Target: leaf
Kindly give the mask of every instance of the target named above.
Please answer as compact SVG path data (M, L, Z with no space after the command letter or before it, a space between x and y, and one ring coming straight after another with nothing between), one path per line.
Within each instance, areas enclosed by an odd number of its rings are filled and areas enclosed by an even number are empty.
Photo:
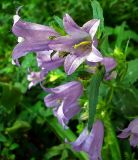
M7 140L5 136L4 135L0 133L0 142L6 142Z
M65 149L69 148L70 147L66 144L60 144L60 145L52 147L49 149L48 150L46 154L46 158L50 160L51 158L62 154L63 153Z
M92 2L91 0L91 3L93 11L93 18L96 19L100 19L100 28L99 26L100 35L104 30L104 22L103 11L101 7L99 2L97 0L93 0Z
M128 62L128 69L126 75L124 79L124 83L127 84L132 84L138 80L138 59L134 59L136 60L132 60Z
M15 143L14 143L10 146L9 150L14 150L19 147L19 144Z
M3 89L2 92L2 96L0 98L0 102L3 106L12 108L13 107L20 101L22 95L19 89L10 85L11 84L5 83L0 82L0 87L1 85Z
M54 16L54 20L56 21L60 28L64 29L63 23L62 19L57 16Z
M12 127L6 128L6 132L8 133L12 133L17 131L18 130L24 130L25 131L31 128L30 124L28 122L20 120L17 120L13 125Z
M102 70L97 70L96 72L92 77L89 88L89 114L88 125L88 129L91 130L93 124L96 111L96 107L98 102L99 90L100 84L104 76L105 70L103 66L101 69Z

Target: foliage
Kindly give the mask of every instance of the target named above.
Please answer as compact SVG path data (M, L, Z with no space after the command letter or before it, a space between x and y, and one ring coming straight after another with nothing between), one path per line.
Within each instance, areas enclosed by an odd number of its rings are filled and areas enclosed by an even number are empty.
M97 18L98 15L103 20L104 16L104 23L102 23L99 33L101 37L99 43L99 47L102 53L107 56L113 56L117 62L117 78L114 80L101 82L99 93L96 117L102 119L105 125L105 135L102 153L103 160L134 160L138 159L138 150L130 147L128 140L123 141L116 138L120 128L124 128L133 118L137 117L138 113L138 48L137 44L138 40L138 30L137 25L138 14L135 13L138 11L138 2L133 0L109 0L99 1L103 10L103 16L101 10L92 10L91 3L93 8L98 5L95 0L91 2L86 0L63 0L49 0L42 1L44 0L16 1L7 1L5 0L0 2L0 7L1 11L0 18L0 34L1 38L0 45L0 125L0 160L24 160L55 160L53 159L60 160L88 160L86 153L79 153L72 150L69 144L64 142L65 137L69 142L73 141L82 130L88 118L88 94L85 86L87 86L91 78L91 74L84 71L84 67L82 65L78 70L78 71L69 77L66 76L62 68L60 71L59 69L52 71L45 80L45 84L50 87L58 85L65 82L67 80L78 79L84 84L84 93L80 100L82 108L80 115L81 118L76 117L69 123L70 129L66 131L59 125L56 119L52 116L52 112L44 106L43 98L46 94L40 87L39 85L28 90L28 83L26 79L27 73L27 69L37 70L36 66L35 55L32 53L21 59L21 65L19 68L11 64L11 56L13 48L16 43L16 39L11 32L12 22L12 18L18 6L23 5L20 15L26 20L54 26L53 27L64 35L62 22L60 18L66 13L68 13L81 25L93 17Z

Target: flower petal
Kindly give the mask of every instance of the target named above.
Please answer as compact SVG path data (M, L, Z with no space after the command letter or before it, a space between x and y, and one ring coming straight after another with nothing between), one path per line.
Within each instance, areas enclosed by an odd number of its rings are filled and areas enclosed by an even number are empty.
M58 100L61 98L60 95L56 94L51 94L47 95L44 99L45 105L48 107L58 107L60 103Z
M101 155L101 150L103 142L104 133L104 129L103 124L100 120L97 120L93 125L93 127L89 135L85 141L84 145L83 146L83 151L87 152L91 157L95 157L97 160Z
M98 19L93 19L85 23L82 27L82 29L89 33L91 28L94 26L95 28L94 24L95 26L95 24L98 25L99 21ZM96 24L96 23L97 23L98 24Z
M88 132L87 127L86 127L76 140L76 141L71 143L73 148L77 151L81 151L82 150L82 146L85 142L85 141L88 136Z
M114 58L106 57L105 56L101 62L101 65L102 63L105 67L106 72L109 72L116 67L116 62Z
M70 102L70 98L69 98L65 100L64 103L64 108L63 112L64 110L64 115L69 119L70 119L76 115L80 110L80 108L78 104L77 103L77 102L70 103L69 100Z
M92 45L92 50L87 57L87 61L94 62L99 62L103 60L103 58L100 52Z
M36 85L36 84L40 82L45 78L40 76L40 72L31 72L29 75L28 73L27 80L30 81L28 88L30 89L31 87Z
M130 137L129 142L130 140L130 145L134 147L136 147L138 144L138 135L136 135L132 134Z
M81 40L82 42L83 37L79 35L80 36L75 36L69 37L71 36L65 36L59 37L54 40L50 42L49 46L52 50L61 51L70 52L74 51L73 45L74 46L76 44L78 44Z
M72 54L68 55L65 59L64 66L65 72L69 75L71 75L81 64L82 63L85 61L86 57L87 56L78 56L74 54Z
M69 128L65 125L68 123L69 119L65 116L64 111L64 103L63 101L59 107L54 109L53 111L55 116L57 117L59 122L63 127L65 129Z
M53 51L54 50L50 50L48 51L43 51L37 52L37 58L36 56L38 66L41 67L43 62L46 62L51 60L51 54Z
M73 34L75 32L80 32L81 29L74 21L68 14L65 14L63 18L63 22L64 26L65 29L68 34Z
M56 37L60 35L54 30L54 29L47 26L42 25L34 23L26 22L21 20L18 15L15 15L14 18L16 18L16 22L14 19L14 24L12 28L12 32L18 37L22 37L26 40L33 41L46 40L51 36L56 36Z
M48 42L42 41L38 42L40 41L36 42L30 42L24 41L24 42L17 44L13 51L13 55L12 56L13 60L15 60L23 56L24 56L29 52L36 52L46 50L50 50L48 46Z
M89 32L90 35L92 39L93 39L97 31L98 27L100 23L100 20L96 20L94 24L92 26Z

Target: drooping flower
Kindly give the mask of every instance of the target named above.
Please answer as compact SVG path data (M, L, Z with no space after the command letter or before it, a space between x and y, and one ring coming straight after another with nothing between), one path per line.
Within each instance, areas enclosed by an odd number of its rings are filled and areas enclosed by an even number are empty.
M63 19L64 27L68 35L55 38L49 45L50 48L57 51L63 51L69 53L67 52L71 53L67 55L65 59L64 66L65 70L68 75L72 74L79 66L82 63L86 60L92 62L98 62L103 60L101 53L97 50L96 45L97 47L97 41L95 37L98 27L100 23L100 20L96 19L91 20L86 23L81 27L78 26L68 14L66 14Z
M44 80L45 77L48 73L50 71L57 68L58 67L62 65L63 65L64 59L64 58L59 57L58 52L56 52L53 56L50 54L53 54L53 51L52 50L48 51L43 51L37 52L37 58L36 56L38 66L40 69L40 71L38 72L32 72L28 75L27 79L30 81L29 86L30 89L31 87L37 85L35 84L39 83Z
M44 100L47 107L52 107L53 109L54 114L58 119L59 123L62 124L62 125L65 129L67 126L66 126L69 120L70 119L80 111L80 108L77 102L78 98L81 96L82 92L82 86L80 82L76 81L72 81L54 88L46 89L46 91L50 92L50 94L46 96Z
M47 45L50 43L51 39L50 37L56 37L60 35L54 30L54 29L47 26L42 25L34 23L26 22L22 20L18 14L17 14L13 16L14 22L12 29L12 31L18 38L18 42L19 42L16 46L13 51L13 53L12 57L14 61L18 64L18 58L19 58L26 55L29 52L36 52L50 50L49 46Z
M93 62L88 62L87 60L87 63L90 67L89 66L87 71L93 73L95 73L96 69L99 65L99 64L104 65L105 69L105 79L108 80L115 78L116 78L116 74L117 74L114 70L112 73L112 71L116 66L117 64L114 58L108 57L103 57L103 60L101 62L97 63Z
M132 121L130 123L127 128L126 128L123 130L121 131L123 132L118 135L119 138L124 138L122 139L129 137L130 135L129 141L131 146L136 147L138 144L138 118L137 118Z
M71 143L73 148L77 151L86 151L84 152L88 153L89 157L90 160L102 160L101 155L102 143L103 145L104 130L103 123L99 120L97 120L93 125L93 127L90 133L89 132L87 128L86 127L77 139L76 141Z

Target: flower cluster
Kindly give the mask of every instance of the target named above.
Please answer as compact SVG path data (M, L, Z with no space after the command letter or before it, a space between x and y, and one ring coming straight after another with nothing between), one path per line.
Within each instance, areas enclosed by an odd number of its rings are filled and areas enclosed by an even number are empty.
M27 78L30 81L29 88L43 81L48 72L59 67L60 66L64 66L65 72L69 75L76 71L79 66L84 62L90 67L89 71L93 73L92 66L96 67L100 64L105 66L105 78L110 80L113 76L111 74L112 70L115 68L116 64L115 60L110 57L103 57L99 50L97 49L98 41L96 37L96 33L100 24L100 19L93 19L87 22L81 27L77 25L71 17L67 13L63 18L63 22L66 35L62 36L52 28L47 26L23 21L18 14L14 16L14 23L12 28L12 32L18 37L18 43L13 51L12 57L14 64L20 65L18 59L24 56L30 52L35 52L36 54L37 64L40 69L40 72L30 72ZM83 89L82 84L78 81L72 81L54 88L44 88L42 85L45 91L49 93L44 100L47 107L53 108L53 112L56 117L61 125L65 128L67 128L67 125L70 119L74 116L80 111L80 107L78 103L78 98L82 95ZM94 124L90 134L87 128L85 128L76 141L72 143L73 148L78 151L84 151L88 153L91 160L101 159L101 149L103 141L104 132L104 128L102 122L98 119Z

